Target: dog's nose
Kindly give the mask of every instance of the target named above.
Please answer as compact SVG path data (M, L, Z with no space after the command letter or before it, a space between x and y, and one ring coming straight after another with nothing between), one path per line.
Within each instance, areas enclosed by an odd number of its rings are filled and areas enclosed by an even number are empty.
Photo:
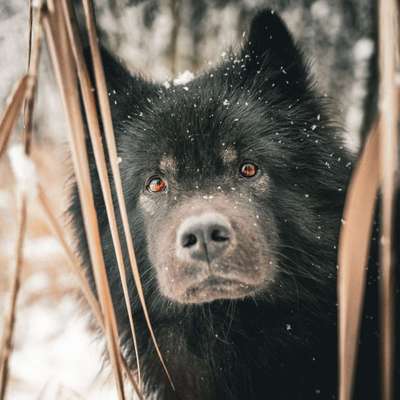
M192 216L188 218L182 223L177 232L177 255L182 259L192 259L210 262L222 254L228 247L232 239L233 232L228 220L222 214L211 212L196 216Z

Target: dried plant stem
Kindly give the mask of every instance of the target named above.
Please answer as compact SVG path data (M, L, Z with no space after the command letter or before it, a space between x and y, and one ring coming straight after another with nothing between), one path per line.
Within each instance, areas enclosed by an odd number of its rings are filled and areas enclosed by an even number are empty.
M6 148L13 129L19 117L29 84L31 80L29 76L25 75L17 84L13 92L10 96L7 102L7 106L2 118L0 121L0 158L4 153Z
M28 0L28 48L27 67L28 71L31 63L32 41L33 32L32 28L33 24L33 13L32 0Z
M134 251L132 234L130 229L126 206L118 162L118 158L110 108L107 88L98 42L97 34L93 16L94 14L93 5L91 0L83 0L84 9L92 58L98 99L100 108L101 118L103 125L112 172L112 174L115 185L120 213L127 245L130 264L147 325L158 355L171 386L174 389L173 383L158 345L151 323L144 296L143 289Z
M339 308L339 332L340 400L350 400L353 385L363 298L365 287L366 271L376 196L380 183L382 187L382 199L380 255L381 278L380 283L381 364L382 384L382 400L391 400L393 396L394 346L394 262L393 258L394 204L396 185L395 175L397 170L398 133L397 128L399 112L398 95L395 83L396 60L398 56L397 40L398 36L398 12L395 0L381 0L379 12L380 96L380 113L379 122L367 143L351 182L345 208L345 223L342 227L339 250L339 278L338 282Z
M30 153L31 141L33 130L33 117L38 71L41 51L42 37L42 28L41 24L42 12L42 6L40 5L38 9L30 10L30 19L31 25L29 38L30 36L28 63L28 73L31 78L31 83L28 88L24 106L24 146L26 155ZM35 29L32 28L34 25Z
M55 216L46 193L41 184L38 184L37 191L38 200L48 220L50 226L54 234L63 248L66 254L70 268L74 275L78 277L81 289L97 321L103 325L103 319L98 302L89 285L87 278L84 273L76 256L70 247L62 229Z
M339 267L338 274L339 326L339 400L351 400L353 382L355 374L358 341L366 277L366 272L376 199L379 185L379 137L378 124L376 124L371 132L354 172L348 191L344 212L340 236L338 260Z
M107 167L104 150L96 107L96 100L92 91L92 83L86 66L78 32L72 18L73 14L70 4L65 0L62 1L64 15L64 19L66 24L80 83L81 91L88 124L89 132L94 152L96 165L100 180L103 197L105 202L107 215L116 256L127 311L136 355L137 369L140 387L140 366L138 349L132 311L127 282L126 272L119 233L116 218L112 197L110 181L108 175Z
M398 165L398 118L399 114L395 79L396 69L396 60L398 56L398 12L396 0L380 0L379 5L379 42L380 64L380 76L381 80L380 91L381 129L380 156L380 169L382 189L381 235L380 246L380 266L381 270L380 289L381 356L382 386L381 396L382 400L391 400L393 396L394 349L394 321L395 309L394 298L395 294L394 285L394 271L395 263L393 251L394 216L394 203L396 188L396 173Z
M44 24L48 46L60 89L69 127L69 137L75 174L79 192L82 213L94 276L100 304L104 319L107 343L117 388L119 399L125 399L121 369L121 360L119 348L117 324L107 277L94 201L85 140L85 131L82 119L75 71L71 63L71 53L65 28L59 8L59 4L55 4L54 12L48 12L44 19Z
M103 318L99 304L90 287L87 278L82 269L79 261L68 243L62 228L59 223L53 211L49 200L40 183L38 186L38 200L47 218L51 228L64 250L67 257L69 266L71 271L78 279L81 290L93 313L100 328L105 332L105 328ZM140 390L122 354L121 355L122 365L124 370L134 389L138 395L140 400L143 400Z
M29 38L35 33L35 40L33 46L29 40L28 59L28 74L20 83L11 102L0 127L4 124L4 128L0 130L1 136L3 140L0 144L0 156L6 148L13 127L19 114L23 101L25 101L24 112L24 146L25 154L28 156L30 152L30 141L32 134L33 121L34 99L36 89L38 65L39 64L41 43L41 6L34 13L35 20L31 17L33 11L29 2L29 11L30 15L29 22ZM20 188L18 193L19 197L18 218L18 231L15 254L15 263L14 274L11 285L10 306L5 323L5 328L0 357L0 400L4 400L8 379L8 362L12 347L12 342L16 315L16 308L20 284L20 280L23 258L23 247L26 229L28 192ZM7 124L7 115L9 119Z
M10 304L5 320L4 327L4 335L2 341L0 365L0 400L4 400L5 396L8 379L8 370L9 372L8 362L12 347L12 340L16 316L15 317L18 294L20 285L20 273L22 268L23 254L23 248L26 228L27 210L27 199L25 193L21 193L18 210L18 230L15 253L15 257L14 274L11 281Z

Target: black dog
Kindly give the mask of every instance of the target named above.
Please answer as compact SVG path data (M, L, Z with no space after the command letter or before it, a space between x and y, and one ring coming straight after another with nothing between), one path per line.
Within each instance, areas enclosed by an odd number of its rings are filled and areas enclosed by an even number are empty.
M333 399L337 397L336 272L337 242L345 193L352 166L351 158L342 145L342 133L335 122L326 99L318 94L301 53L280 18L271 11L263 11L253 19L248 37L240 54L229 54L220 66L183 85L159 85L130 74L105 51L103 58L109 89L126 199L137 257L153 327L176 388L176 393L170 387L155 353L139 305L134 285L130 279L130 292L137 323L140 360L147 393L157 393L160 399L191 399L195 400L228 399ZM93 157L90 153L96 202L106 261L123 344L133 368L135 364L133 348L111 237ZM376 326L376 300L373 294L367 305L368 319L363 342L368 351L362 351L356 399L378 399L378 370ZM75 194L71 208L80 245L79 251L92 277L78 198Z

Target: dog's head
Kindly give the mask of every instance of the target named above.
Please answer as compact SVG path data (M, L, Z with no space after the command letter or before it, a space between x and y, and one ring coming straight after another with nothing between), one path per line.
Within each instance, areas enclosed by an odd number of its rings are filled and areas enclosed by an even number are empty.
M257 295L286 296L295 276L307 279L328 273L321 266L320 254L329 255L328 262L332 262L345 181L349 165L336 130L326 115L324 101L311 86L308 70L301 54L281 19L270 10L256 14L241 52L227 54L221 65L182 85L151 83L130 74L108 55L104 54L105 69L108 81L126 199L144 286L151 287L154 282L161 296L177 303L202 303L220 299L238 299ZM105 226L102 236L111 242L109 230Z

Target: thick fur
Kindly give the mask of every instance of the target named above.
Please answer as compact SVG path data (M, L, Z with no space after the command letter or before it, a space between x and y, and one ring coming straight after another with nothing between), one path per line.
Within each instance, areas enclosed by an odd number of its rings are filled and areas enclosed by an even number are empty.
M229 54L220 66L203 74L186 85L166 87L131 75L105 51L103 57L109 90L125 194L137 257L153 327L177 391L170 388L156 355L139 306L135 287L130 276L130 294L136 320L141 366L147 393L157 392L160 399L214 400L219 399L333 399L337 397L336 274L337 241L346 189L353 161L342 145L342 132L335 122L326 98L319 95L303 57L280 18L271 11L263 11L255 17L240 54ZM153 256L160 244L152 239L176 222L177 211L196 199L212 208L210 200L216 193L249 216L247 228L251 230L252 217L258 216L259 224L254 242L275 242L268 250L275 261L274 281L253 296L234 300L219 300L193 305L177 303L161 294L158 266ZM379 399L377 346L376 283L376 240L374 240L364 332L355 399ZM135 364L133 347L106 214L93 156L89 145L89 152L96 203L106 262L123 345L133 368ZM81 255L91 280L92 275L78 197L75 191L71 208ZM156 173L166 175L171 183L168 192L153 196L146 192L145 180ZM241 160L252 160L259 166L263 180L250 182L237 177ZM224 163L223 148L234 149L238 164ZM174 176L170 177L160 166L166 159L174 165ZM251 259L253 246L241 250L241 259ZM260 268L272 268L267 263Z

